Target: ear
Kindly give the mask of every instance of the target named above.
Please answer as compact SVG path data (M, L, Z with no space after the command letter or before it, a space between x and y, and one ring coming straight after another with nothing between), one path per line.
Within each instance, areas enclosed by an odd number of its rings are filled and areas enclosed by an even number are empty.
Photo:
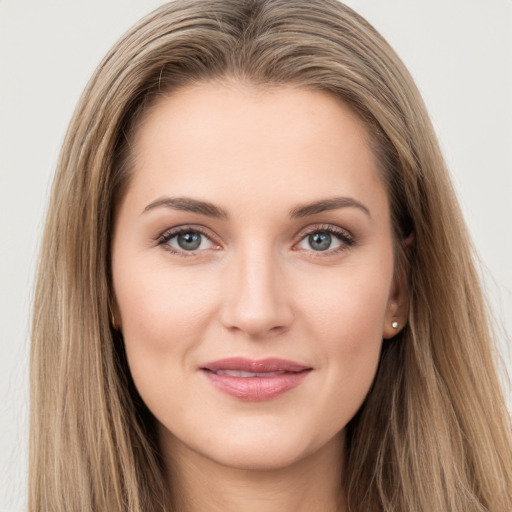
M117 331L121 329L121 323L119 310L117 302L117 301L114 296L111 300L109 308L110 316L110 322L113 329Z
M410 268L408 256L412 249L414 242L414 235L410 234L406 239L401 242L400 253L397 258L395 273L388 301L383 330L383 339L390 339L397 335L403 329L407 322L409 305L408 278Z

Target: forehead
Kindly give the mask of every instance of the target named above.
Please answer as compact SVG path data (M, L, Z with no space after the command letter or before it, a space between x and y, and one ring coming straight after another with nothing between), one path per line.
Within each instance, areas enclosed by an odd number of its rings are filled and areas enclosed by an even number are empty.
M328 93L289 86L262 88L236 83L205 82L180 89L158 100L146 114L135 131L132 145L134 169L129 191L144 202L164 193L192 196L214 196L215 202L248 204L248 200L255 197L261 202L305 202L329 195L356 195L361 200L378 192L379 200L386 203L386 195L375 158L370 148L370 134L362 121L347 105Z

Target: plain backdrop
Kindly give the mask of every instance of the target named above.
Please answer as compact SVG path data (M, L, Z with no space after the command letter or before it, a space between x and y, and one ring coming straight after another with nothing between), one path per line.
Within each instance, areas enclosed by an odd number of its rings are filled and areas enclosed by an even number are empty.
M58 0L0 0L0 433L0 512L22 510L26 501L28 397L28 338L33 275L49 188L66 127L79 96L94 68L115 40L139 18L164 2L157 0L96 0L80 1ZM486 286L501 327L501 351L506 364L510 365L510 343L512 304L512 0L354 0L347 3L368 19L390 42L412 72L425 99L434 123L477 249L481 255Z

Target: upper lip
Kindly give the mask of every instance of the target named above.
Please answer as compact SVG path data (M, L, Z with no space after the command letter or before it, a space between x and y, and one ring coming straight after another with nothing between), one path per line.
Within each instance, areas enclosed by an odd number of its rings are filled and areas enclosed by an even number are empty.
M219 360L205 364L200 368L216 372L229 370L236 371L236 370L256 373L277 372L299 372L312 369L297 362L276 358L269 358L257 360L239 357L232 357Z

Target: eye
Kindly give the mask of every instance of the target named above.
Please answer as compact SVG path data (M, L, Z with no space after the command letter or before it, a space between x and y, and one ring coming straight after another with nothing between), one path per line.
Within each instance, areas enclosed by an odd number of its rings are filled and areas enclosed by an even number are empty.
M173 253L181 254L210 249L218 248L219 246L212 241L210 237L197 228L184 227L170 230L164 233L158 240L158 245L162 245L167 250Z
M313 250L318 251L324 251L330 249L333 242L333 238L331 234L327 232L316 232L311 234L306 237L307 243Z
M303 236L297 246L299 249L306 250L311 250L315 252L327 252L329 253L338 252L347 248L354 244L354 239L348 232L340 228L332 226L322 226L309 231Z

